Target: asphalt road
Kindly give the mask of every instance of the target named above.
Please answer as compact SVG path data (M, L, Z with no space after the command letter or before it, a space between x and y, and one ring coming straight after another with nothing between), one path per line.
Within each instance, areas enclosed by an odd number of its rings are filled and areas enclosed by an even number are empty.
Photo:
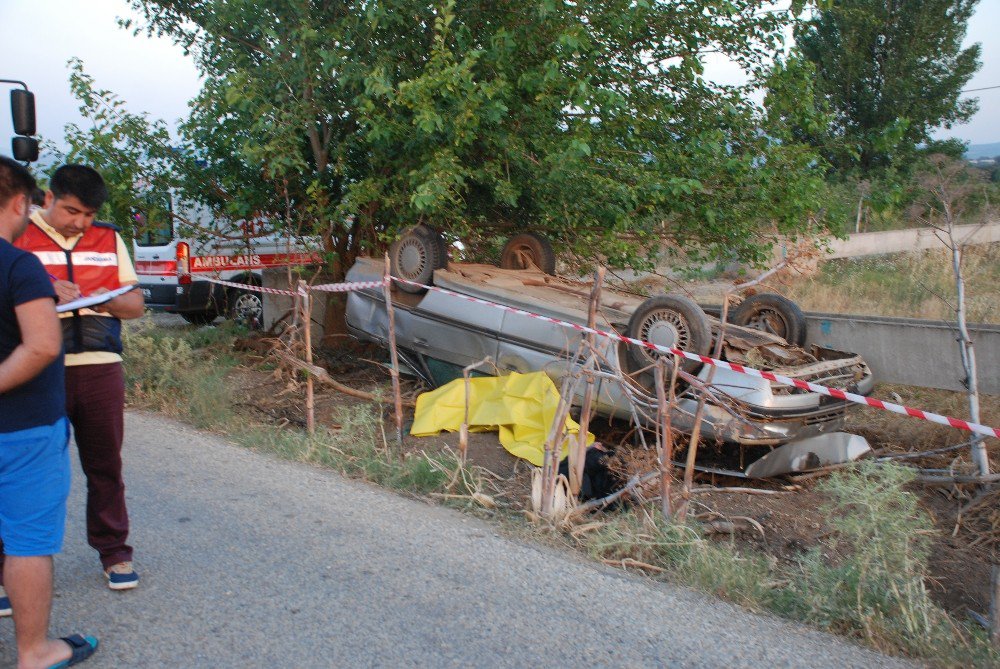
M85 667L483 667L570 666L603 667L885 667L906 665L832 637L770 617L755 615L708 597L585 562L568 553L527 545L498 536L488 525L450 510L428 506L331 473L257 454L152 414L127 415L126 476L141 586L132 592L114 593L105 588L95 553L86 545L83 528L83 482L77 473L71 498L65 552L58 557L53 631L62 634L78 631L98 635L102 646ZM0 665L14 666L12 621L0 619Z

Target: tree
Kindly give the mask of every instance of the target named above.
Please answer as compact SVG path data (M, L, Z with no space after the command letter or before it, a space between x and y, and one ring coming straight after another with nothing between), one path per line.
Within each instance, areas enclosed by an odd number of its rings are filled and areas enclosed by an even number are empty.
M949 251L955 283L955 302L951 305L956 315L960 355L965 375L970 418L972 422L980 423L980 407L977 369L974 344L967 325L966 283L962 263L969 234L960 235L955 226L974 217L978 218L981 226L989 219L989 200L985 196L985 181L983 173L958 160L942 154L935 154L928 157L916 180L918 193L914 207L916 215L935 230L935 234ZM978 474L984 477L990 473L989 460L983 437L975 433L971 440L971 455Z
M141 29L169 36L192 53L206 81L182 132L182 154L202 160L203 168L186 187L186 194L232 217L256 216L322 234L334 274L342 273L359 251L382 244L405 226L425 221L463 236L499 234L526 229L541 230L590 263L598 253L614 264L637 263L657 249L664 234L692 254L761 260L774 237L802 229L814 205L818 175L815 153L796 141L776 141L765 112L750 102L745 88L714 86L700 76L705 51L720 51L755 72L779 46L788 16L766 10L763 0L668 2L648 0L586 0L569 4L550 0L475 2L395 0L331 3L308 0L286 1L130 0L147 22Z
M976 99L959 100L960 92L980 66L980 45L961 48L966 26L979 0L834 0L796 30L796 42L803 55L817 67L817 87L835 116L828 133L813 135L813 143L821 147L828 161L842 173L857 171L864 175L889 167L908 167L919 145L929 141L931 130L967 121L979 108Z

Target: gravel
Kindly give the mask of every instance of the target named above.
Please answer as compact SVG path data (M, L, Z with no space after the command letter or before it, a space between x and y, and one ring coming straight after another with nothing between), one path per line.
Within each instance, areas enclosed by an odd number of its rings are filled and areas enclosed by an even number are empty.
M86 667L423 667L626 666L729 667L892 667L909 665L793 623L752 613L693 592L586 562L572 554L501 538L489 525L454 511L407 499L336 474L249 451L159 416L132 412L127 415L126 475L140 588L114 593L105 588L95 553L86 545L83 520L83 482L77 471L71 498L65 552L58 557L53 629L59 635L78 631L98 635L102 646ZM14 665L12 624L0 619L0 666Z

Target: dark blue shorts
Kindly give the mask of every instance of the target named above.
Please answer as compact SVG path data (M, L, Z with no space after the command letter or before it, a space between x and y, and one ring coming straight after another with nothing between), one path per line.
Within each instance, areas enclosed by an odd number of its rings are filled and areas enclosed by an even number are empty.
M70 466L68 448L69 424L65 417L51 425L0 434L0 534L6 555L24 557L53 555L61 551L65 526L66 502L70 487Z

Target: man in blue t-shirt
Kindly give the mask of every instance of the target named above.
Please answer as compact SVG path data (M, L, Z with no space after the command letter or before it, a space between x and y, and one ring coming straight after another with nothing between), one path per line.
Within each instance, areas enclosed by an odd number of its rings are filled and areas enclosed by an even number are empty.
M34 179L22 165L0 155L0 534L7 557L4 566L5 593L0 599L0 613L13 613L19 667L69 666L88 658L98 646L96 638L74 635L60 639L47 638L53 583L53 555L61 551L70 478L61 330L55 310L55 291L45 269L33 254L17 249L10 243L25 231Z

